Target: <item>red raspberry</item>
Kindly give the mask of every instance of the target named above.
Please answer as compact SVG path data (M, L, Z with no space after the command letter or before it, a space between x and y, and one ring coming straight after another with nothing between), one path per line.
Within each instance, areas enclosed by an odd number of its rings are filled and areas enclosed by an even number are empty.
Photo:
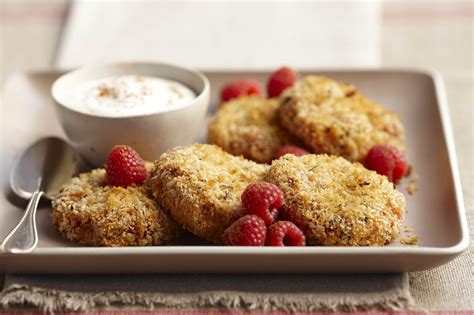
M376 171L378 174L387 176L390 181L395 183L399 181L405 174L407 167L405 157L394 147L387 145L374 145L369 151L365 159L365 165L368 169Z
M283 205L284 199L284 194L276 185L265 182L256 182L258 183L253 183L247 186L241 197L242 203L248 214L256 215L264 220L265 224L270 225L274 221L278 214L278 210Z
M288 67L283 67L272 73L267 83L267 91L268 97L278 97L286 89L292 86L300 77L298 73L292 69Z
M266 226L264 221L260 217L253 215L245 215L233 223L224 231L223 236L223 242L225 245L240 246L264 246L266 234Z
M139 156L137 152L130 147L125 145L115 145L109 153L106 164L106 173L108 184L115 186L121 186L125 187L134 183L136 184L140 184L147 178L147 171L143 159Z
M277 159L286 154L292 154L296 156L302 156L308 154L309 154L309 152L299 147L291 145L283 145L276 150L274 155L274 159Z
M266 243L264 244L267 246L306 246L306 239L304 233L293 223L289 221L279 221L269 227L267 231Z
M238 97L247 95L251 95L262 96L262 88L259 82L253 79L244 79L242 80L234 81L224 86L221 91L221 101L225 102Z

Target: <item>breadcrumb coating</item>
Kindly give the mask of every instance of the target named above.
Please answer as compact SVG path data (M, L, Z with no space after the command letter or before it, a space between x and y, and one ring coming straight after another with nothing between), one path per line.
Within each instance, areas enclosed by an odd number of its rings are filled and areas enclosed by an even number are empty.
M404 148L404 130L398 116L376 103L371 101L357 91L354 86L344 83L340 83L322 76L308 76L296 82L292 88L286 90L280 99L279 115L282 125L317 153L324 153L342 156L351 161L362 161L371 147L376 144L388 144L396 147L403 152Z
M241 194L250 183L262 180L267 175L269 165L259 164L227 153L217 146L205 144L195 144L171 150L161 156L159 160L155 162L155 168L151 177L151 186L155 197L165 209L169 209L173 218L194 234L217 244L222 243L222 234L229 225L245 213L241 201Z
M208 125L208 142L219 146L229 153L237 156L241 155L248 159L261 163L269 163L273 159L275 150L283 145L296 142L289 132L281 127L277 113L279 104L277 99L266 99L254 96L246 97L248 96L235 99L221 105L216 113Z
M100 246L131 246L162 245L174 240L179 236L180 226L163 210L157 204L146 186L140 186L116 187L107 185L105 169L96 169L82 174L69 180L63 187L60 193L52 202L52 209L51 216L53 223L64 237L69 240L78 242L83 245ZM148 168L153 164L147 163Z
M403 194L396 190L387 178L365 168L360 163L352 163L341 157L311 154L299 157L288 154L277 160L273 161L269 174L269 181L280 187L285 195L285 201L283 213L288 219L298 225L305 233L309 244L314 245L337 246L381 246L389 243L395 239L399 233L399 226L404 214L405 200Z

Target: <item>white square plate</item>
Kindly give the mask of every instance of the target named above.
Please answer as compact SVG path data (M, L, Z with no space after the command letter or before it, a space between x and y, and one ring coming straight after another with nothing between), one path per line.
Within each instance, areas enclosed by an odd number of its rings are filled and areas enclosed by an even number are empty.
M418 246L401 245L398 240L387 247L352 247L248 248L194 245L193 241L184 246L109 248L82 247L62 239L51 223L49 217L49 205L45 202L38 212L39 242L37 249L31 254L12 254L0 253L0 272L72 273L91 272L333 272L397 272L421 270L435 267L451 260L467 248L469 240L451 129L443 83L439 74L429 71L394 69L356 70L307 71L302 74L317 73L355 84L365 94L399 114L406 130L407 157L419 178L417 182L418 191L413 195L406 194L406 181L398 186L407 198L407 211L405 223L421 238ZM2 191L0 209L0 241L21 218L22 211L8 187L8 176L13 160L29 144L41 137L48 135L64 136L56 119L49 93L50 86L60 72L21 74L11 78L6 84L3 92L2 125ZM211 110L215 109L221 84L239 77L254 77L265 82L269 72L220 72L205 72L211 82L213 103Z

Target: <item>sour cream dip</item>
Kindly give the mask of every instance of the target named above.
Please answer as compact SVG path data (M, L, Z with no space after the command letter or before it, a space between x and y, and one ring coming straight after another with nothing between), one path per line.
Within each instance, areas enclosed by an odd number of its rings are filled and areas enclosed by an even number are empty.
M155 77L132 75L125 75L114 77L108 77L84 83L71 91L70 103L69 106L73 109L87 114L114 117L121 117L142 115L168 111L187 106L192 100L196 98L196 94L188 87L176 81Z

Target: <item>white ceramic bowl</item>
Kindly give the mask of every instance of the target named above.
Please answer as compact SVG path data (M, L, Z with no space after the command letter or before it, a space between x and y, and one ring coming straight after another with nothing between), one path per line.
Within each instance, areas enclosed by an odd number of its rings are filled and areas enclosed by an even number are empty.
M85 159L95 166L102 166L105 162L108 152L113 145L124 144L132 146L144 159L154 161L167 149L180 145L185 145L198 141L205 124L205 119L210 97L210 86L207 78L200 72L178 66L161 63L119 63L85 67L68 73L55 80L51 90L59 120L65 132L72 144ZM71 90L88 81L122 75L136 75L158 77L176 81L185 85L195 92L197 96L187 106L163 112L135 116L119 117L109 117L83 113L71 108Z

